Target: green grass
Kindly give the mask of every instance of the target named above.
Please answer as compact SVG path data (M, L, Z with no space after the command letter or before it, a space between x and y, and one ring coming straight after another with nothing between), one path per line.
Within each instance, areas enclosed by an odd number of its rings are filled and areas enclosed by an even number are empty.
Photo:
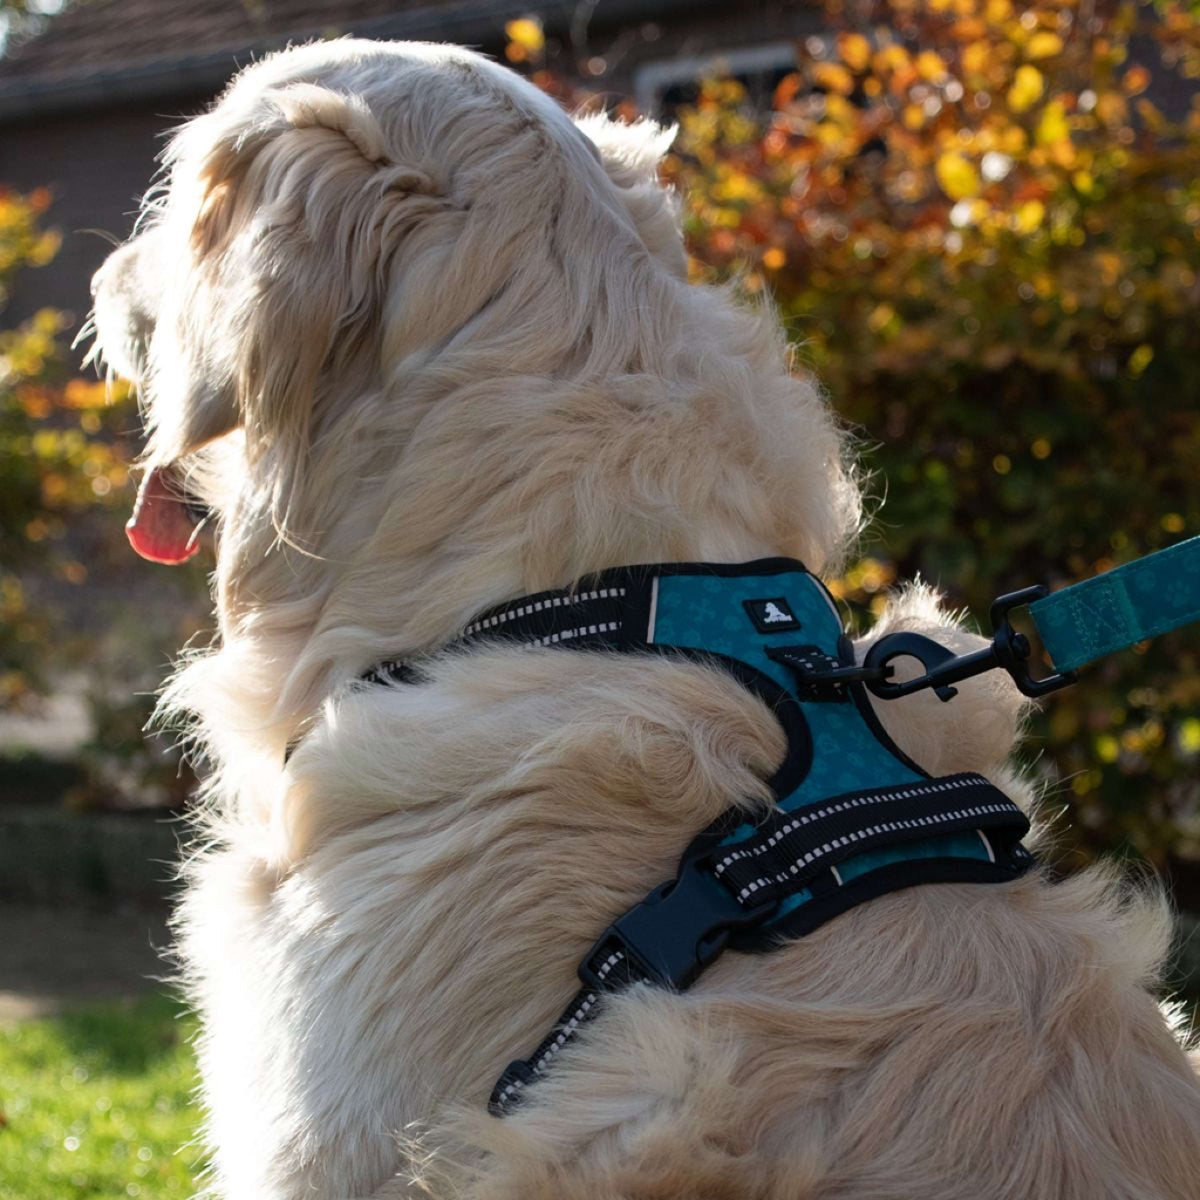
M194 1026L179 1005L163 995L133 1000L91 1004L45 1019L0 1028L0 1200L126 1200L130 1197L188 1197L195 1191L200 1151L187 1145L195 1135L198 1115L191 1098L196 1076L188 1042Z

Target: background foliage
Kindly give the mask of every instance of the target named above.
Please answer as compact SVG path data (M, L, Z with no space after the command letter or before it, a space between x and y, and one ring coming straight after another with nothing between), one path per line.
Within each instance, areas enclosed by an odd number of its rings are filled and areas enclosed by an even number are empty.
M890 581L923 575L982 619L992 596L1035 582L1067 584L1200 530L1200 380L1196 336L1200 262L1200 23L1195 5L988 0L832 3L830 36L807 39L767 114L753 110L735 79L706 82L695 105L676 114L682 130L667 174L684 195L694 273L702 278L739 276L750 292L768 289L796 343L799 361L819 374L840 414L859 432L881 507L858 562L837 588L849 601L877 608ZM1064 842L1077 860L1097 850L1135 850L1159 862L1200 857L1200 640L1192 629L1091 668L1085 685L1057 695L1034 721L1031 742L1038 772L1065 809ZM509 58L532 63L537 81L561 93L562 83L540 68L537 30L514 22Z
M1153 81L1147 60L1188 79L1200 73L1196 17L1180 5L934 1L857 7L830 42L810 45L799 70L782 81L766 121L745 114L735 85L710 84L694 111L684 114L676 181L695 197L687 225L698 258L726 270L750 266L767 285L840 411L874 443L868 457L888 495L865 562L845 584L859 598L893 576L932 578L980 615L993 595L1033 582L1068 583L1173 542L1200 528L1200 380L1195 353L1195 314L1200 294L1200 111L1193 88L1159 89L1182 112L1169 119L1147 95ZM1197 768L1200 751L1200 641L1191 630L1109 661L1045 706L1032 731L1042 776L1057 783L1081 849L1133 847L1155 859L1200 855Z
M1200 106L1200 17L1194 4L1055 0L1015 6L1007 0L828 0L829 33L798 46L796 69L779 82L770 111L755 110L736 80L711 80L678 116L682 132L666 173L684 195L686 228L697 278L740 277L746 290L771 293L805 365L818 373L837 408L858 433L881 507L859 560L837 587L850 603L870 608L894 579L923 575L980 616L993 595L1031 582L1067 583L1177 540L1200 528L1200 379L1194 349L1200 266ZM95 510L130 505L125 466L136 450L130 401L104 409L100 386L67 380L52 356L57 317L44 313L0 342L0 505L0 703L30 698L55 647L71 647L70 630L40 604L31 613L16 572L81 584L128 561L115 518ZM1035 767L1065 808L1064 843L1075 857L1129 848L1177 868L1200 859L1200 639L1192 632L1169 636L1090 670L1086 685L1053 698L1033 725ZM0 200L0 280L54 249L35 221L44 196ZM537 20L510 23L508 58L561 99L587 101L547 62Z

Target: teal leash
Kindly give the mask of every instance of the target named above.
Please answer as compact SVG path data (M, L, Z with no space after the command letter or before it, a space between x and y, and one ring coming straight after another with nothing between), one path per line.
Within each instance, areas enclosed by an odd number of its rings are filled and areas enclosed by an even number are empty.
M972 654L957 656L933 640L913 633L889 634L873 645L861 667L851 670L878 697L891 699L931 687L943 701L956 695L953 684L997 667L1008 671L1023 694L1038 697L1076 682L1078 668L1120 650L1200 621L1200 537L1195 537L1051 594L1044 586L1031 587L999 598L991 605L992 644ZM1011 625L1009 613L1026 604L1055 673L1036 680L1028 670L1032 649L1028 639ZM917 657L926 668L925 674L901 684L893 680L892 660L904 656Z
M1200 620L1200 536L1192 538L1036 600L1030 606L1030 613L1045 648L1057 671L1070 671L1118 651Z

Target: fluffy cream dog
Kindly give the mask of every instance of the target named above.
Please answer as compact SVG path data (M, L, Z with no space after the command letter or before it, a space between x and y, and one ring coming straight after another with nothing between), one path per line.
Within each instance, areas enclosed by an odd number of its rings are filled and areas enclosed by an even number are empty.
M375 1192L487 1198L774 1198L794 1200L1186 1200L1200 1189L1200 1085L1151 994L1170 928L1161 898L1124 889L1098 869L1055 884L1037 874L1004 886L923 886L864 905L770 956L727 955L685 996L639 987L616 999L513 1116L497 1121L482 1111L500 1069L539 1041L575 989L574 966L602 926L666 877L691 835L732 804L760 805L784 739L769 711L729 677L699 665L590 652L487 650L431 658L420 685L353 686L373 662L436 651L484 607L615 564L791 555L828 570L859 523L858 493L835 421L811 384L792 376L771 314L736 306L726 293L688 285L672 199L654 179L667 138L657 127L571 119L512 73L457 48L342 41L292 49L253 66L172 141L167 182L134 238L97 275L97 323L103 355L140 386L152 432L134 542L157 558L185 557L189 525L171 487L182 473L220 516L215 588L221 640L181 669L167 696L214 765L206 804L209 846L191 865L178 923L184 978L204 1023L199 1047L215 1195L234 1200L320 1200ZM977 769L1028 800L1005 761L1016 735L1020 701L1005 684L976 680L949 706L927 695L879 706L892 734L933 773ZM904 625L968 644L927 593L897 598L878 630Z

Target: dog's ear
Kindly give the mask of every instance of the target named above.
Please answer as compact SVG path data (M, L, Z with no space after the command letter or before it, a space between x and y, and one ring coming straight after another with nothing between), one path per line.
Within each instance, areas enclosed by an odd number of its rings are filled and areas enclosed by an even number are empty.
M201 188L190 237L200 281L208 291L218 336L208 339L210 356L219 359L214 375L226 385L189 408L194 428L180 433L187 439L202 439L241 424L250 454L280 439L296 447L305 442L321 369L343 363L351 372L371 369L370 336L380 317L388 264L402 238L427 219L452 208L430 171L392 155L384 129L361 99L313 84L297 83L256 95L251 112L217 110L199 122L193 141L204 140L198 173Z
M644 119L631 123L613 120L601 112L576 119L576 126L595 146L608 177L616 187L638 230L640 237L655 258L681 278L686 276L687 263L680 230L679 205L675 194L659 182L658 168L678 132L675 126L665 127Z

